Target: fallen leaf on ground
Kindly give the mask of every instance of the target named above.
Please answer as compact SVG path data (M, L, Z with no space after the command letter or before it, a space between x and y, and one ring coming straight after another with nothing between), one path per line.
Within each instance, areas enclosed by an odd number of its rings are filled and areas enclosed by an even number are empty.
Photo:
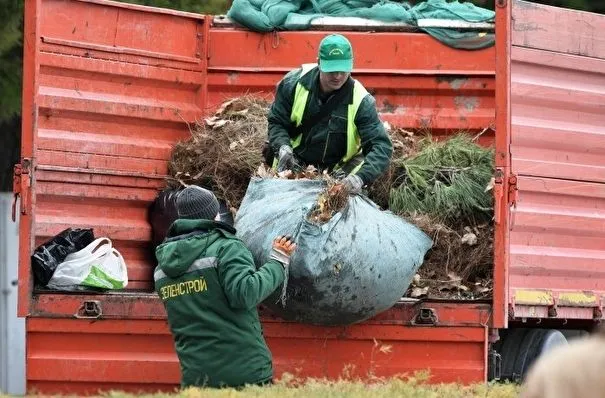
M427 295L428 293L429 288L427 287L419 288L421 287L416 287L414 288L413 288L410 294L411 297L416 298Z
M473 246L477 244L477 235L471 232L467 232L461 239L461 242L470 246Z

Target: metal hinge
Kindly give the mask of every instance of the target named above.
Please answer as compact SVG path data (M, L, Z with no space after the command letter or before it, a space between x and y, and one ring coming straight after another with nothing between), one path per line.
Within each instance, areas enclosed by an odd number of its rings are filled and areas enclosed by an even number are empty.
M494 195L495 199L494 214L494 220L496 224L500 224L501 218L502 205L505 203L510 207L516 205L517 197L517 178L513 173L506 176L502 168L497 168L494 177ZM504 184L505 178L507 182L507 190L505 191Z
M490 348L488 355L488 380L490 381L494 380L497 381L501 380L502 374L502 359L501 354L494 350Z
M33 178L32 167L33 161L29 158L22 158L21 163L14 165L13 182L13 192L14 196L12 206L12 219L14 223L16 220L16 211L17 199L20 198L20 212L22 215L26 215L28 210L29 190L32 184L32 176Z
M511 207L512 206L516 205L517 197L517 178L515 175L511 174L508 178L508 203Z

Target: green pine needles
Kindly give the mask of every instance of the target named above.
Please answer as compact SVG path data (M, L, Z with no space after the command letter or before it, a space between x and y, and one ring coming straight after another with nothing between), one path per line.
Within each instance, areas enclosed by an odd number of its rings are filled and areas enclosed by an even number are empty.
M461 133L443 141L433 141L430 136L419 142L418 153L408 158L395 160L397 177L390 192L389 207L394 213L410 215L420 213L428 215L435 220L447 224L461 220L487 221L492 218L493 195L489 187L494 171L494 149L481 147L468 135Z

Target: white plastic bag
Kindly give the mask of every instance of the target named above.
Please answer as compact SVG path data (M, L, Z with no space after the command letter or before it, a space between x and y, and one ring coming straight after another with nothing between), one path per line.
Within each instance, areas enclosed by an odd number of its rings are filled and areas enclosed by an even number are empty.
M112 243L110 239L103 237L95 240L82 250L68 255L62 263L58 265L52 277L47 285L48 288L61 290L68 289L78 286L82 286L106 289L122 289L127 286L128 281L127 270L123 257L116 249L112 247Z

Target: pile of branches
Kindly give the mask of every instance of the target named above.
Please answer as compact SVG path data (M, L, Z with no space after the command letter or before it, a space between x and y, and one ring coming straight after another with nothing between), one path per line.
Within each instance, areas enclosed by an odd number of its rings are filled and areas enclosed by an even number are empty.
M195 125L188 140L177 143L173 149L168 169L169 175L168 185L172 188L178 188L187 185L194 184L202 186L213 191L219 199L225 200L230 208L238 208L245 194L250 178L262 163L262 149L267 136L267 118L269 102L262 98L251 96L243 96L223 103L214 115Z
M433 239L434 243L407 294L414 297L480 298L490 294L493 263L492 183L494 154L492 149L481 147L469 136L462 134L437 142L428 135L401 129L392 129L386 125L394 147L392 160L386 172L368 188L368 197L382 208L397 214L419 227ZM190 138L175 145L169 164L169 185L172 189L194 184L209 188L235 212L243 199L251 177L255 175L267 178L322 178L327 180L326 191L320 195L314 211L310 213L309 220L319 224L326 222L346 204L347 194L334 188L336 182L310 168L298 173L285 172L278 174L263 165L262 149L267 136L267 116L269 103L266 99L253 96L243 96L224 103L213 116L195 125Z
M389 209L415 224L433 239L434 245L427 255L408 293L411 297L431 296L455 298L481 298L490 294L493 263L493 196L494 150L476 144L474 138L464 134L459 134L442 141L435 141L429 136L417 141L415 152L410 156L393 159L393 173L389 198Z
M431 216L436 221L448 224L457 224L462 220L489 220L492 216L493 198L488 188L494 172L494 153L492 149L482 147L474 142L472 138L464 134L459 134L440 142L432 140L429 136L418 142L417 153L412 157L393 160L398 173L392 184L390 195L389 208L394 212L406 214L418 213Z

